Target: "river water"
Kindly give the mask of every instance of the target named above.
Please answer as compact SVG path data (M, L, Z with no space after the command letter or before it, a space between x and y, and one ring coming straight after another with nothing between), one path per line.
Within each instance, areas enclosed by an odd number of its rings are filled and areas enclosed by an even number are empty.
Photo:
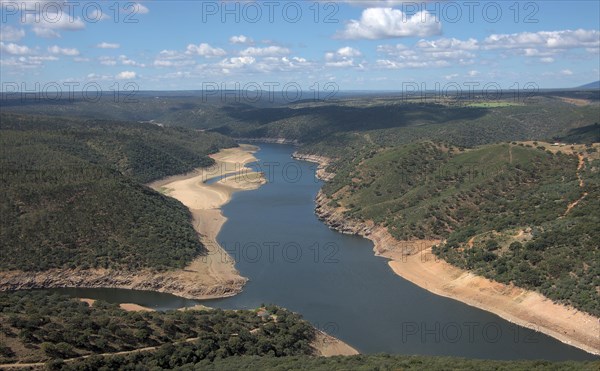
M256 156L260 161L250 166L265 173L268 183L256 191L236 193L230 203L222 209L228 219L217 240L236 260L236 266L243 276L250 278L242 293L230 298L201 301L204 305L229 309L255 308L264 303L272 303L300 313L317 327L345 341L363 353L388 353L456 356L473 358L570 360L593 359L592 355L528 328L515 325L497 316L454 300L434 295L394 274L383 259L373 255L371 242L363 238L335 233L314 216L314 197L323 184L314 176L316 165L289 158L294 148L288 145L262 144ZM116 302L131 302L161 310L190 306L199 302L170 295L150 292L112 289L57 289L49 291Z

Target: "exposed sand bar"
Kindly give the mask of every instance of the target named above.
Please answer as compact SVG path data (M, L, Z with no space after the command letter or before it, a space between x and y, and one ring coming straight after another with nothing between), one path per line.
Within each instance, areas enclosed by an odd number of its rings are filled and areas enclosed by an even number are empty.
M203 243L208 250L208 254L199 257L184 269L162 272L147 269L135 271L102 269L54 269L42 272L6 271L0 273L0 291L30 289L71 287L88 288L114 288L144 290L168 293L191 299L206 299L227 297L240 293L247 279L240 276L234 266L234 262L215 240L225 220L219 208L230 201L233 192L256 189L266 182L261 174L253 172L244 165L257 160L252 156L258 147L243 145L238 148L225 149L211 156L216 162L215 166L198 169L191 173L167 178L153 183L148 186L179 200L191 210L193 225ZM207 180L228 174L229 176L211 184L206 184Z
M266 182L262 174L254 172L244 165L257 161L253 154L258 148L250 145L242 145L238 148L226 149L211 156L216 162L215 166L198 169L193 173L182 176L173 177L150 184L152 188L178 200L190 209L193 219L194 229L199 233L201 241L208 250L208 254L196 259L180 273L185 280L189 280L207 287L225 287L234 294L240 291L247 279L240 276L235 267L235 262L219 244L216 239L226 219L222 214L220 208L231 200L233 193L239 191L257 189ZM227 176L211 184L205 183L216 177L220 177Z

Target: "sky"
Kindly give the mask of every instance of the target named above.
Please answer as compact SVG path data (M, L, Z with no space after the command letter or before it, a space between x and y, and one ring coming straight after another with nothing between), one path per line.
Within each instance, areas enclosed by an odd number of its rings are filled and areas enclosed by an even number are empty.
M288 91L292 94L304 94L298 98L325 97L335 90L404 90L409 89L438 90L455 88L480 90L491 86L496 89L569 88L600 80L600 1L400 1L396 0L344 1L142 1L138 2L96 1L1 1L0 59L2 91L42 91L51 92L87 89L91 86L107 90L206 90L215 89Z

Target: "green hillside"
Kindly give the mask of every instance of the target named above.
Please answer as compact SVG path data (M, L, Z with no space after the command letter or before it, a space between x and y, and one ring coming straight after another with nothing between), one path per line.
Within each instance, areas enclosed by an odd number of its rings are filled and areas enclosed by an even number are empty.
M512 282L520 286L536 289L549 297L575 306L596 315L600 314L600 301L595 289L600 285L599 246L599 220L594 211L599 207L598 166L586 166L584 189L580 188L577 174L578 160L576 156L549 152L542 147L536 148L513 144L496 144L465 150L430 142L414 144L369 152L358 158L340 165L333 181L325 185L324 190L336 204L345 208L347 217L360 220L371 220L388 228L389 232L399 240L422 239L441 239L447 242L433 250L451 263L502 282ZM568 215L564 216L568 206L580 198L583 192L589 193Z
M517 103L510 101L476 103L418 103L397 99L350 99L332 102L296 104L283 107L253 107L245 105L222 108L235 121L214 130L233 137L262 137L295 139L302 143L302 151L322 154L337 157L352 149L390 147L425 140L444 141L457 146L468 147L506 141L545 140L568 135L569 130L597 123L600 112L600 106L596 103L585 106L578 106L566 103L557 98L540 96L525 103Z
M117 305L98 301L91 305L69 297L38 292L20 292L9 294L0 292L0 364L23 362L45 362L49 360L73 358L92 354L111 353L149 347L157 347L157 352L149 354L162 362L153 364L162 368L170 368L189 362L245 355L274 356L312 355L315 351L309 345L315 336L315 329L298 315L278 307L268 306L262 309L269 317L260 317L257 310L201 310L157 312L126 312Z
M169 269L183 267L204 250L190 223L189 211L179 202L156 193L140 183L210 165L213 160L206 156L220 148L235 145L232 141L216 134L206 134L184 129L166 129L150 125L2 114L0 136L2 176L0 180L3 191L0 196L0 250L2 254L0 270L20 269L30 271L40 271L52 268L120 268L133 270L142 268Z
M458 370L596 370L599 362L498 361L442 357L395 355L363 355L327 358L314 356L315 351L310 345L315 335L315 329L298 315L281 308L269 306L255 310L199 310L156 312L125 312L116 305L98 301L91 305L68 297L37 292L0 293L0 364L46 362L39 368L70 370L127 369L244 370ZM147 351L116 355L110 353L129 351L147 347L156 347ZM92 355L78 360L68 359Z

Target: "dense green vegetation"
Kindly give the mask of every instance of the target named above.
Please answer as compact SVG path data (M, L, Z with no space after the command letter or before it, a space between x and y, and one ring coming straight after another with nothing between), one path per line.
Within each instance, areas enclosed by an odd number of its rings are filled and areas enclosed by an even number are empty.
M370 355L325 358L314 356L315 350L310 346L315 334L315 329L298 315L274 306L269 306L255 310L224 311L219 309L158 312L126 312L116 305L98 301L92 305L60 295L48 295L42 292L0 293L0 330L2 337L0 344L0 364L22 362L46 362L46 368L70 370L130 369L239 370L442 370L452 369L469 370L493 369L498 370L593 370L598 368L598 362L501 361L475 360L445 357ZM121 351L128 351L148 347L155 347L146 351L117 355L109 354ZM91 357L69 361L69 359L91 354Z
M569 130L596 123L600 114L600 106L593 104L581 107L563 102L556 97L534 97L526 103L515 104L511 101L489 102L479 105L469 103L451 104L408 102L398 98L358 99L348 99L334 102L308 103L277 107L258 108L245 105L222 108L237 121L213 130L235 137L282 137L302 142L302 151L339 157L351 151L356 151L366 148L392 147L424 140L444 141L457 146L470 147L485 144L516 140L520 141L550 139L554 137L566 136Z
M438 239L447 241L433 251L454 264L500 281L538 290L553 299L570 304L595 315L600 315L600 298L595 290L600 284L600 250L597 243L600 239L600 221L593 211L599 208L598 167L592 164L585 174L585 187L580 189L577 174L578 160L576 156L559 153L553 154L543 149L511 144L490 145L468 150L427 142L364 153L362 157L338 164L337 174L333 181L325 185L324 190L332 199L334 204L345 207L348 218L372 221L385 227L398 240L423 239ZM563 217L569 204L580 198L583 192L589 193L569 214Z
M581 370L581 371L598 369L599 362L558 362L536 361L498 361L452 358L446 357L404 356L392 355L360 355L343 357L321 358L302 356L277 358L263 357L235 357L216 360L211 363L204 361L193 365L187 365L182 369L205 370L312 370L328 371L333 370L345 371L349 370L358 371L387 370L391 371L402 370L521 370Z
M218 309L158 312L125 312L118 305L97 301L91 306L84 302L64 296L46 294L42 292L20 292L10 294L0 293L0 329L3 341L0 345L0 363L29 362L42 362L52 359L66 359L92 354L111 353L164 345L155 352L142 356L147 364L164 368L170 368L203 360L211 360L241 355L274 356L312 355L315 351L310 345L315 335L315 329L298 315L272 305L258 310L223 311Z
M376 355L338 356L329 358L309 356L295 356L273 357L245 356L221 358L217 358L211 361L206 359L198 362L189 361L191 350L182 350L165 347L155 354L149 354L125 357L93 357L88 360L71 364L66 364L59 362L52 364L50 368L73 370L81 370L100 369L105 366L109 369L141 367L142 369L174 364L180 370L274 370L278 371L297 370L309 370L370 371L377 370L381 371L412 370L520 370L524 371L533 370L555 370L590 371L599 369L600 362L560 362L538 361L498 361L441 357L388 355L384 354ZM183 362L168 362L173 358L169 352L175 353L179 360L187 360Z
M477 94L467 97L445 97L431 93L410 99L399 94L361 94L340 93L330 100L289 102L265 99L255 102L245 100L225 99L213 92L138 92L134 96L114 101L114 97L103 97L100 101L72 100L22 100L16 95L3 100L5 112L38 113L46 115L64 115L115 120L150 121L168 126L182 126L197 129L210 129L235 138L263 137L295 139L302 143L304 152L315 152L336 156L345 153L348 148L357 149L367 146L395 146L421 140L441 140L465 147L515 140L548 140L569 135L569 130L597 123L600 115L600 94L596 91L571 91L541 92L532 96L515 96L506 92L498 101ZM581 107L562 100L574 99L590 103Z
M0 270L20 269L31 271L41 271L53 268L120 268L132 270L143 268L167 269L183 267L204 250L190 222L189 211L179 202L161 195L140 184L158 178L188 171L196 167L214 163L207 155L221 148L235 145L232 141L216 134L206 134L178 128L167 129L145 124L93 121L7 114L2 114L0 136L0 165L2 169L0 203L0 250L2 254Z
M165 128L156 125L128 122L92 120L58 117L23 115L3 113L1 117L1 126L3 141L8 144L17 141L33 147L26 148L21 144L12 146L22 150L29 150L32 157L42 157L46 154L40 150L59 152L63 155L113 169L137 182L145 183L171 175L184 173L199 167L213 165L213 160L206 156L216 152L221 148L233 147L237 145L233 140L217 134L201 132L180 128ZM19 166L19 153L11 152L13 148L6 148L2 155L4 161L13 166ZM37 164L39 168L46 168L45 164Z
M217 96L203 98L202 93L192 92L177 92L171 93L162 91L154 93L150 92L122 93L120 97L111 96L106 94L98 99L84 99L84 95L78 93L73 95L72 99L23 99L18 95L7 94L5 98L2 98L3 112L11 112L25 114L36 114L63 117L75 117L92 119L150 122L167 126L181 126L198 129L217 127L235 121L221 110L222 105ZM0 93L1 98L4 93Z
M583 144L600 143L600 124L596 122L594 124L578 128L571 129L563 137L559 136L555 138L565 143L585 143Z

